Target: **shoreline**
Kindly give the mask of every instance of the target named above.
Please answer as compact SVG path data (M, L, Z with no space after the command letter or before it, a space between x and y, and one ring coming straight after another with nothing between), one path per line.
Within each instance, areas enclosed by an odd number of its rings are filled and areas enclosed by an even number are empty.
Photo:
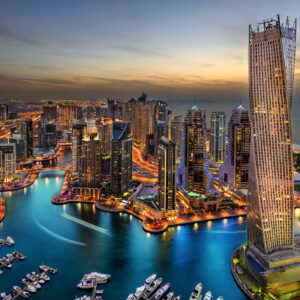
M0 188L0 193L13 191L25 188L33 184L36 179L38 176L40 172L41 171L36 171L36 172L28 174L28 176L35 175L33 179L32 178L29 182L28 181L25 185L11 188L1 189Z

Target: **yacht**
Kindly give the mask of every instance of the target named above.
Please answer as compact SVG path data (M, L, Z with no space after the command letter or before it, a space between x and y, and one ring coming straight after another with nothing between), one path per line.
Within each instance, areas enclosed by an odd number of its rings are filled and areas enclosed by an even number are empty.
M35 275L34 277L33 275L28 273L29 274L26 274L27 279L28 279L32 281L36 280L35 279Z
M223 300L223 297L221 296L216 299L218 300Z
M6 242L9 246L14 245L14 241L9 235L6 239Z
M11 294L11 293L8 292L4 292L0 294L1 299L6 300L12 300L13 298Z
M45 281L50 281L50 277L45 273L40 273L40 278Z
M172 300L180 300L181 299L181 295L179 295L177 296Z
M37 291L37 289L33 286L29 284L27 285L25 285L27 286L23 289L26 290L31 293L36 293Z
M160 288L156 291L152 298L153 300L157 300L161 299L168 290L169 289L171 284L169 283L164 284L161 288Z
M137 288L136 291L133 296L136 298L133 298L137 300L140 299L146 288L144 285L142 286Z
M135 297L132 293L128 295L130 296L127 297L127 300L135 300Z
M77 286L79 289L92 289L94 286L94 281L92 280L88 280L80 282Z
M198 283L195 288L193 292L192 292L190 297L189 300L196 300L200 299L200 298L202 291L202 283Z
M23 290L18 286L13 286L12 290L15 292L19 293L19 292Z
M106 283L107 281L111 276L112 275L100 273L96 272L92 272L88 274L84 274L83 281L92 280L96 280L97 283Z
M210 291L206 292L206 293L203 299L204 300L211 300L212 299L212 295L211 291Z
M157 275L156 274L152 274L152 275L148 277L145 281L144 285L148 285L152 283L155 279Z
M148 297L153 293L154 293L156 289L160 286L162 282L162 278L157 278L159 279L155 279L151 284L146 287L145 296Z
M33 281L32 284L36 289L41 289L41 285L36 281Z
M24 298L29 298L31 295L32 294L27 291L22 291L22 293L20 295Z
M164 300L173 300L174 294L173 292L169 292L163 299Z

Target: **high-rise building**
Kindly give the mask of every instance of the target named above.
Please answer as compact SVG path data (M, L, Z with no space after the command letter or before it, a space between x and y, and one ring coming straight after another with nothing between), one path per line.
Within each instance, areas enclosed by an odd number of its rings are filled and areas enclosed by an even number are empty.
M0 143L0 181L4 181L5 182L10 181L15 177L16 169L16 153L15 144L4 143L4 144Z
M249 97L251 116L251 127L252 133L249 178L249 207L247 233L248 245L254 245L266 254L282 249L294 248L294 183L292 153L291 118L291 109L293 89L296 42L296 28L287 24L281 24L279 16L277 20L272 20L264 23L263 31L254 30L250 25L249 38Z
M107 106L108 118L112 118L110 119L115 120L116 112L116 107L115 100L112 98L107 98Z
M48 104L44 104L43 107L43 113L46 117L47 115L48 120L53 122L57 121L57 114L58 116L57 109L57 105L49 101Z
M224 112L213 112L211 115L210 141L210 156L213 161L218 162L223 162L224 158L225 148L225 140L226 134L225 130L226 122L226 117Z
M182 152L182 148L183 132L183 128L182 117L181 115L179 116L175 116L173 119L171 126L171 140L176 144L175 149L176 164L179 164Z
M291 109L293 89L296 42L296 21L291 24L288 19L281 20L279 14L276 19L265 20L254 27L249 26L249 97L251 117L251 145L249 169L249 187L247 225L247 247L239 247L239 255L245 262L244 272L253 283L251 289L255 285L264 292L272 293L274 299L291 299L300 295L299 291L300 269L300 237L294 237L294 185L291 125ZM248 283L242 279L242 289L247 288ZM240 286L241 277L237 281Z
M185 186L189 189L197 193L202 193L206 191L209 187L210 183L206 171L206 153L205 140L206 118L205 111L201 110L200 111L195 105L187 114L184 125L185 137L185 149L184 153L185 157L184 159L185 167Z
M26 143L26 150L27 148L26 155L27 155L26 158L30 158L33 154L33 123L31 119L21 119L17 124L17 132L19 133Z
M0 121L4 121L8 120L8 106L5 104L1 104L0 107Z
M126 122L114 122L112 130L112 143L111 166L111 190L114 195L121 195L129 191L131 187L132 179L132 141L130 135L130 124Z
M71 102L65 102L67 103L60 104L58 110L59 115L58 124L59 130L70 130L72 127L72 123L76 120L78 119L78 105Z
M225 159L219 170L219 178L221 182L223 182L233 188L242 189L248 189L248 178L249 164L250 148L251 132L249 116L248 111L241 105L232 111L232 115L230 121L228 125L228 140Z
M176 174L175 143L163 136L159 141L158 152L158 197L159 207L162 212L166 212L171 210L175 210L176 206L176 201L175 203L176 195Z
M83 138L81 142L81 150L78 156L78 172L79 186L82 187L99 188L101 185L101 142L98 133L89 133L91 134L86 134Z
M78 171L79 167L79 158L77 157L81 156L82 146L82 142L87 133L87 126L84 120L77 120L77 121L73 123L72 132L72 168L74 171Z
M41 117L39 124L38 131L38 147L43 148L55 148L57 144L56 125L54 122L48 120L48 116L42 114Z

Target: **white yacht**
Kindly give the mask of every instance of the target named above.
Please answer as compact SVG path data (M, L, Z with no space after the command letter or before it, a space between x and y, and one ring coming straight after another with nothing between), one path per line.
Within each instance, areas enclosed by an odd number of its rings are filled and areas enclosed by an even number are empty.
M30 285L26 285L26 287L24 289L31 293L36 293L37 291L37 289L33 286L29 284Z
M94 286L94 281L92 280L85 280L87 281L83 281L78 284L77 287L81 289L92 289Z
M154 293L156 289L160 286L162 282L162 278L157 278L159 279L156 279L150 284L146 287L145 296L148 297L153 293Z
M128 295L130 296L127 297L127 300L135 300L135 297L132 293Z
M157 300L161 299L168 290L169 289L171 284L169 283L164 284L161 288L160 288L156 291L152 298L153 300Z
M12 245L14 245L14 241L9 235L6 239L6 243L11 246Z
M177 296L172 300L180 300L181 299L181 295L179 295Z
M88 274L84 274L83 281L92 280L96 280L97 283L106 283L107 281L111 276L110 274L105 274L96 272L92 272Z
M216 299L218 300L223 300L223 297L221 296Z
M212 295L211 291L210 291L206 292L206 293L203 299L204 300L211 300L212 299Z
M0 294L0 297L5 300L12 300L13 298L11 294L7 292L4 292Z
M191 300L196 300L200 299L200 298L202 291L202 283L198 283L195 288L191 294L190 298L188 299Z
M152 275L148 277L145 281L144 285L148 285L152 283L155 279L157 275L156 274L152 274Z
M135 298L133 299L138 299L136 300L140 299L146 288L144 285L142 286L137 288L135 294L134 292L134 296Z
M173 292L169 292L163 299L164 300L173 300L174 294Z

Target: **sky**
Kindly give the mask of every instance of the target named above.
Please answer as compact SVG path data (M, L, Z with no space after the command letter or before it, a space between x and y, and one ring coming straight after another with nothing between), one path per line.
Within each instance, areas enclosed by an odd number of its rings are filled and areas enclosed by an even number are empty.
M35 0L0 0L0 98L39 99L39 98L96 99L115 97L126 99L140 95L145 90L150 98L171 99L248 99L248 25L279 14L292 17L300 16L300 0L209 0ZM295 83L295 97L300 96L300 50L296 58Z

